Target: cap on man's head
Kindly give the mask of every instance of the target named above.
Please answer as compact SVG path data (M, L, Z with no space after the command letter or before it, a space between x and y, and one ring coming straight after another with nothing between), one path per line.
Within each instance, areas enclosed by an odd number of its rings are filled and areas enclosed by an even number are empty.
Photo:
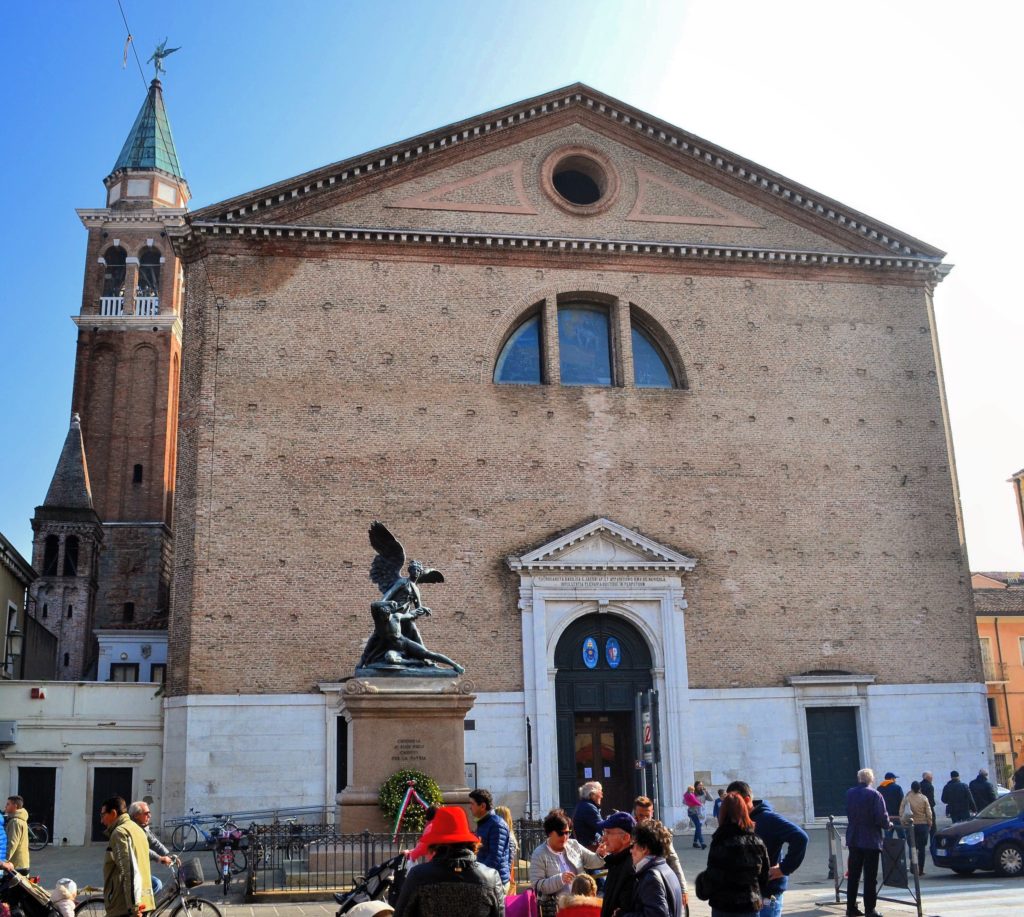
M983 768L979 769L979 776L987 777L988 773L987 769Z
M956 779L960 776L958 771L953 769L950 773L951 780L952 779Z
M629 812L617 811L612 813L609 817L597 823L596 827L601 830L612 829L618 829L631 834L636 826L636 820Z
M885 773L884 779L889 780L893 780L898 778L898 775L890 771Z

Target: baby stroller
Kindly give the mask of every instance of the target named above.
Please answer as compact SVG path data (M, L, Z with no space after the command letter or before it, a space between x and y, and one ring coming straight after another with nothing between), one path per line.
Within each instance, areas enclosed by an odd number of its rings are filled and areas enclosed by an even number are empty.
M2 872L0 879L0 902L8 906L12 917L53 917L56 912L51 909L50 896L46 891L17 872Z
M406 874L408 866L405 854L401 853L370 870L365 877L359 876L352 890L344 893L336 893L334 897L339 906L336 917L342 917L358 904L369 901L386 901L391 904L395 903Z

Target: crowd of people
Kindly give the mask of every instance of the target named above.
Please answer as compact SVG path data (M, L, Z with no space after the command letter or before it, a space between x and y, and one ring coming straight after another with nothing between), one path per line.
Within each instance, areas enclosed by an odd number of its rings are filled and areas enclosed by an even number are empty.
M525 913L523 898L537 897L542 914L563 917L685 917L690 891L669 829L654 817L654 802L645 796L635 798L632 811L602 812L603 790L599 782L589 782L580 787L580 798L571 816L561 808L550 811L541 823L545 839L529 855L529 893L513 895L518 844L509 812L494 808L492 794L481 788L470 793L475 831L461 808L446 806L433 810L419 843L408 855L417 864L404 879L394 910L395 917L499 917ZM719 824L710 839L707 867L697 878L697 894L710 903L713 917L780 917L788 878L802 863L809 838L800 827L774 812L767 801L755 800L748 784L736 780L714 800ZM699 782L687 790L694 799L710 801L710 796ZM372 913L386 915L390 909L381 903ZM693 846L707 848L701 831Z
M654 802L643 795L635 798L632 811L602 812L603 787L595 780L580 787L580 798L571 817L562 809L551 810L541 824L546 839L530 853L530 885L544 913L568 917L685 917L689 890L670 830L654 817ZM430 810L424 833L407 858L416 865L406 876L393 911L394 917L506 917L516 917L516 865L522 856L510 809L495 805L490 791L478 788L469 794L474 830L462 808L447 805ZM712 917L781 917L788 880L804 860L808 838L802 828L775 812L767 801L754 798L749 784L735 780L714 799L715 830L711 836L706 869L695 878L695 893L710 904ZM881 917L876 910L877 871L884 838L900 837L915 848L919 874L924 875L925 851L936 830L936 800L932 773L924 772L905 794L896 774L888 771L876 790L873 770L864 768L846 797L848 862L847 917ZM171 864L170 853L150 829L149 804L112 797L101 804L100 817L109 841L104 860L104 895L107 917L138 917L153 909L160 882L150 871L150 861ZM954 769L939 798L953 822L968 820L998 796L985 768L966 785ZM0 868L29 875L28 816L21 796L9 796L0 835ZM705 850L705 804L713 799L699 780L683 796L694 830L693 847ZM73 917L77 887L72 879L61 879L52 893L52 904L63 917ZM392 909L382 902L367 902L372 914L385 917ZM1024 788L1023 768L1014 775L1015 788ZM861 886L865 912L857 907Z
M155 908L155 894L163 885L151 872L150 863L154 861L169 865L171 860L167 849L149 827L151 814L148 803L141 801L133 802L129 808L122 797L107 798L101 805L99 816L108 840L103 862L104 904L107 917L136 917ZM14 795L6 800L4 825L0 829L0 869L29 876L31 865L28 837L28 815L22 796ZM78 885L71 878L60 878L51 894L51 904L64 917L73 917Z

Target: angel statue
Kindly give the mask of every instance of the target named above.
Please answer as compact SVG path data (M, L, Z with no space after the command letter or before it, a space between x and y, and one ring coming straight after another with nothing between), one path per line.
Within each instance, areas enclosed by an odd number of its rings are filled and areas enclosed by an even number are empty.
M383 593L381 600L370 604L375 630L368 641L357 668L357 674L405 673L415 669L414 674L430 674L436 663L449 666L460 676L465 669L445 655L428 650L424 645L416 623L418 618L431 615L431 610L422 603L419 584L445 582L440 571L427 568L414 559L409 561L406 577L401 575L406 559L404 548L383 523L374 520L369 529L369 541L377 554L371 566L369 577Z

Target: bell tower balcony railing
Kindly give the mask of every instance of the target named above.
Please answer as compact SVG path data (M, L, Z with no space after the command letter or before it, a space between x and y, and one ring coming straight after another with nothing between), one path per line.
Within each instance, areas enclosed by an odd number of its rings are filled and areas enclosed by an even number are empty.
M159 296L143 296L139 295L135 297L134 315L140 317L153 317L159 315ZM121 296L105 296L100 298L100 315L105 316L124 316L125 297Z

